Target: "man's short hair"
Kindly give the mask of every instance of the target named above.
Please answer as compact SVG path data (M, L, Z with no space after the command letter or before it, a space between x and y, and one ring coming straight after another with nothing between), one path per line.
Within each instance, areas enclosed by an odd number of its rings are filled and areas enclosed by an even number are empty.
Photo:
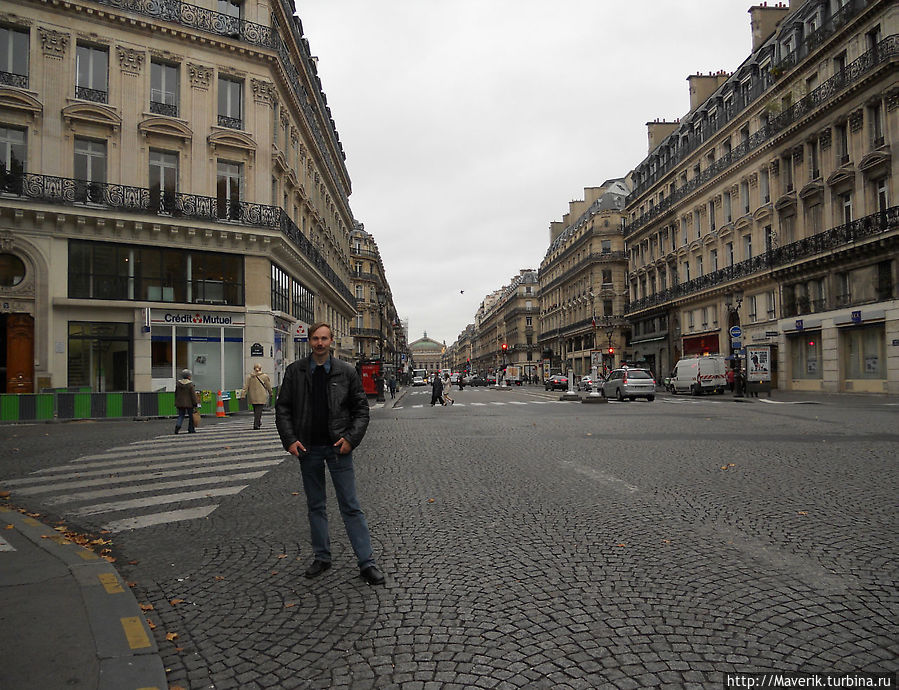
M329 331L329 335L333 340L333 332L332 328L330 324L326 322L317 322L310 327L309 332L310 338L319 328L326 327Z

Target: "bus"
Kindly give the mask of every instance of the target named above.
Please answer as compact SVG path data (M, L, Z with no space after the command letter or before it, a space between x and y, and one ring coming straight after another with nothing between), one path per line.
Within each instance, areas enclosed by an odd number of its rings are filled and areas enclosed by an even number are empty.
M416 377L421 377L426 384L428 381L428 376L427 369L421 368L423 369L412 369L412 375L413 379Z

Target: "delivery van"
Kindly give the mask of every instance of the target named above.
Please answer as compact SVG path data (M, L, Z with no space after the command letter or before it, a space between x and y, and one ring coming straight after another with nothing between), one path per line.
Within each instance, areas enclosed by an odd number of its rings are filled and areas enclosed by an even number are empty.
M727 364L723 356L716 355L711 356L684 358L679 360L672 372L670 380L670 386L672 393L691 393L695 395L713 392L723 394L727 385L726 376L726 368Z

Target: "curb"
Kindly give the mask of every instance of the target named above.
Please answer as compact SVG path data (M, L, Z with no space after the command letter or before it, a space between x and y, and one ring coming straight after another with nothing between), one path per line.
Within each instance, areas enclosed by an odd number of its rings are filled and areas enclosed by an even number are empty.
M93 638L100 669L98 690L117 690L128 686L145 690L163 690L168 687L165 671L155 640L133 594L111 563L90 550L72 542L59 532L11 507L0 506L0 520L13 525L16 531L51 556L63 563L79 587Z

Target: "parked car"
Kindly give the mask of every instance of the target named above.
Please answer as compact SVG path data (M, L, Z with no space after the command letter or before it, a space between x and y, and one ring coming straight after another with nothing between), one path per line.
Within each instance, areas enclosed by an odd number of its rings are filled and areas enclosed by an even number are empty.
M626 399L633 400L639 397L645 397L649 402L655 399L656 383L651 373L647 369L629 368L613 369L600 387L600 393L605 397L614 397L621 402Z
M670 384L671 392L675 394L682 392L697 395L714 392L723 394L727 384L726 374L727 364L723 356L713 356L693 357L680 359L672 372Z
M412 384L414 386L423 386L427 384L425 382L422 376L415 376L413 379Z
M568 390L568 377L561 374L556 374L549 377L545 382L545 390Z
M461 376L461 374L457 372L455 372L450 375L450 380L452 384L458 384L460 380Z
M581 378L578 384L578 389L585 391L592 391L594 386L596 385L596 380L593 379L592 375L588 374Z
M479 375L474 375L469 377L468 384L473 387L480 386L486 386L487 382L485 378Z
M489 385L495 385L497 382L496 375L494 374L488 374L486 378L486 384Z

